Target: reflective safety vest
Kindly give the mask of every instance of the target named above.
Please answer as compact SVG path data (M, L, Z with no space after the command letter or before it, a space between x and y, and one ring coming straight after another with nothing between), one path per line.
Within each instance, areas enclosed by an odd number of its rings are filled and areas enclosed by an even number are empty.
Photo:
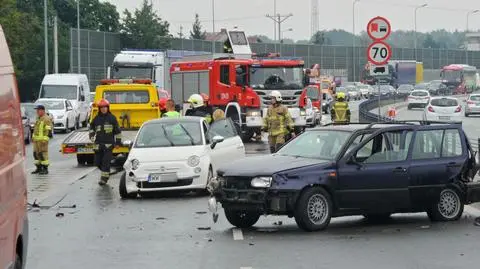
M270 136L275 136L288 134L289 132L294 130L294 124L291 116L288 110L288 108L282 105L276 106L271 105L268 109L266 117L264 117L263 122L263 129L268 132Z
M175 111L169 111L165 113L163 113L162 117L175 118L180 118L180 116L181 116L179 112Z
M334 122L349 122L350 120L350 112L349 107L347 102L342 102L338 101L334 103L332 110L332 114Z
M53 127L52 124L51 119L46 115L43 116L38 118L35 123L32 138L34 142L45 142L49 141L49 132L51 132Z

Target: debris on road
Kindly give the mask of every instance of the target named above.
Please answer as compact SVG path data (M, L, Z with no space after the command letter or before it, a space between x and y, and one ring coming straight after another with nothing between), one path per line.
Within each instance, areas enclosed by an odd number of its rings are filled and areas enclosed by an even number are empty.
M207 214L207 212L205 211L197 211L199 212L195 212L195 213L200 215Z
M64 213L60 212L59 211L56 215L56 217L60 218L64 217Z
M66 206L59 206L59 208L66 209L72 208L73 209L77 207L76 204L72 204L74 205Z
M211 230L211 227L197 227L198 230Z
M167 218L163 217L157 217L156 220L167 220Z

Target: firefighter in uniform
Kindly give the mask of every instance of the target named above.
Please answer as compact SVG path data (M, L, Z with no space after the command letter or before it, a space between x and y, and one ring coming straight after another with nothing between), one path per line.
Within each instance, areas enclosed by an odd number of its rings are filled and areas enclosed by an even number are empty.
M90 125L89 134L90 139L96 144L95 155L95 164L101 171L101 177L99 183L100 185L104 185L108 182L110 175L110 167L113 156L113 149L115 145L121 145L121 132L120 127L116 118L112 113L111 115L109 108L110 104L107 100L103 99L97 104L99 111L98 115L93 119Z
M204 98L199 94L192 94L189 98L187 102L190 104L190 109L187 110L185 114L187 116L193 116L204 117L209 125L212 121L212 117L207 106L206 106L204 102Z
M37 115L38 117L35 123L34 128L32 139L33 139L34 157L34 163L37 169L31 173L36 174L44 175L48 174L49 159L48 156L48 145L49 139L53 137L53 126L52 122L50 118L45 112L45 107L42 105L38 105L34 108L37 110Z
M331 114L332 120L335 123L333 124L346 125L350 123L350 118L351 114L348 103L345 100L345 93L341 92L340 91L337 95L337 100L334 104L331 110Z
M285 142L285 136L290 133L292 137L295 137L294 128L294 124L290 114L287 107L281 105L282 97L280 92L273 90L270 95L272 104L268 108L266 117L264 119L262 130L269 133L268 139L271 153L276 152Z

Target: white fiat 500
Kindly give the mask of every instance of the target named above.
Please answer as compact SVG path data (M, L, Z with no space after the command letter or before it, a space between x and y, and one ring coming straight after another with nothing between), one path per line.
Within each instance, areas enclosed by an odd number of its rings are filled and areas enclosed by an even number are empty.
M196 117L183 117L181 118L165 118L149 121L143 124L134 141L124 141L132 148L124 165L125 171L121 178L119 189L122 198L134 198L139 194L147 192L182 190L205 190L211 178L215 176L217 168L234 160L245 157L245 148L241 139L238 135L234 124L229 118L216 121L209 127L204 118Z

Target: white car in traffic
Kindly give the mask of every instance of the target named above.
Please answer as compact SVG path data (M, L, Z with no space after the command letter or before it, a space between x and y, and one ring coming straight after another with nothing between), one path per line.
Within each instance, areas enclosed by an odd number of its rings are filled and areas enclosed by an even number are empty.
M134 141L127 141L123 143L132 147L124 166L125 172L121 177L119 189L122 198L135 198L137 194L161 191L184 190L206 190L207 185L216 174L217 168L234 160L245 157L245 148L234 124L229 118L216 121L209 127L204 118L196 117L184 117L180 118L164 118L149 121L143 124Z
M466 102L465 109L465 117L469 117L471 115L478 114L476 115L480 114L480 94L472 94L468 96L468 98L464 101Z
M52 118L53 120L54 131L62 131L67 132L73 130L77 127L76 122L77 124L76 118L77 120L78 115L70 101L66 99L47 98L37 99L36 104L40 104L44 105L46 109Z
M423 119L427 121L455 122L462 121L462 107L457 99L452 97L434 97L431 98L424 111Z
M408 107L409 110L413 108L425 108L429 102L430 98L431 98L430 93L426 90L415 90L411 91L407 99Z

